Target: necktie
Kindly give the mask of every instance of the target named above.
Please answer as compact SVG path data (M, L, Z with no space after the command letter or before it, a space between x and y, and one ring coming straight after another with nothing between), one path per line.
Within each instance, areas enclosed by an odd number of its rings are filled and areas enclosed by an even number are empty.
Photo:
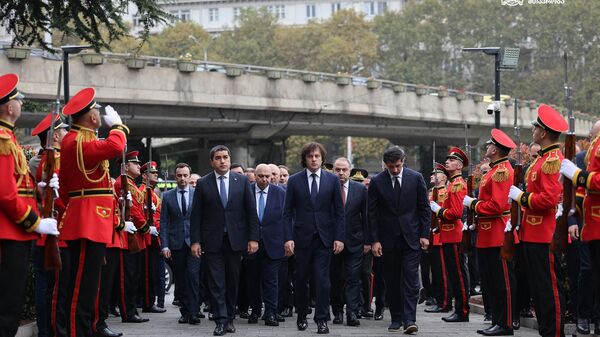
M187 211L187 208L185 196L186 191L185 190L181 190L183 191L180 191L181 195L181 207L182 215L185 216Z
M225 176L221 176L219 177L220 183L220 196L223 207L226 208L227 204L227 198L228 200L227 193L225 186L225 181L224 183Z
M263 218L265 207L265 203L264 196L265 192L261 190L259 193L260 193L258 204L258 216L261 223Z
M400 180L398 176L395 177L394 188L394 193L396 197L398 203L400 200L400 191L401 187L400 184Z
M341 191L343 204L345 207L346 201L345 185L342 181L341 184Z
M312 203L316 203L316 200L318 192L317 181L316 183L317 175L314 173L311 174L312 179L310 195Z

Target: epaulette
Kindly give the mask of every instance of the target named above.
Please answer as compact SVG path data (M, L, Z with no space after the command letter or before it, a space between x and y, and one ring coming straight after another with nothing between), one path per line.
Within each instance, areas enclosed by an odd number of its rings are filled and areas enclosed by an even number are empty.
M495 182L502 182L506 181L509 177L509 173L508 169L503 165L505 164L498 164L498 167L492 176L492 180Z
M12 140L11 134L9 133L5 130L1 128L0 129L0 155L6 155L10 154L14 151L16 146L14 142Z
M451 192L454 193L462 191L463 188L463 184L459 181L458 183L454 183L451 188Z
M560 170L561 162L558 154L558 150L553 150L546 159L541 168L542 168L542 172L545 174L557 174Z
M589 146L585 156L584 163L586 168L589 165L591 154L596 144L600 138L600 136L596 136L592 141ZM599 146L596 150L596 153L593 155L596 157L600 157L600 148Z

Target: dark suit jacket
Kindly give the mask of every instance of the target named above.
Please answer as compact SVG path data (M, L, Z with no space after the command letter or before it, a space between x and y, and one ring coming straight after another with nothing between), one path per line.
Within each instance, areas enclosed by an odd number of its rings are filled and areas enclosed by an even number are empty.
M259 219L260 229L260 238L262 241L262 246L259 248L265 250L270 259L280 259L285 256L284 247L284 224L283 213L285 198L285 191L280 187L269 183L268 195L266 200L265 209L262 222ZM252 186L252 191L256 199L256 191L257 187L255 183Z
M368 189L369 221L372 242L380 242L384 251L392 249L397 235L403 235L410 247L415 250L420 249L419 238L429 238L429 234L431 213L428 200L428 194L424 179L420 173L408 168L403 168L400 197L400 202L396 204L390 173L386 170L375 176L371 181Z
M294 240L296 247L305 248L310 245L315 229L325 247L332 247L333 241L345 241L344 214L339 180L336 175L322 170L321 173L319 189L315 204L311 201L306 170L302 170L289 178L287 185L284 215L285 221L285 229L284 233L285 241Z
M259 241L259 233L258 219L250 184L247 178L243 175L232 172L229 173L229 189L227 207L223 207L218 190L214 171L197 181L190 221L192 243L200 243L205 252L219 252L222 245L225 225L231 246L234 251L246 250L248 241Z
M187 205L187 213L185 217L182 214L177 199L178 188L176 188L163 193L162 197L160 223L161 227L160 236L162 248L168 248L172 250L177 250L182 248L185 242L190 247L190 211L193 204L194 188L190 186L188 199L191 205Z
M348 194L344 208L345 212L345 248L350 252L356 252L363 249L364 244L370 244L368 229L368 219L367 215L368 211L367 194L367 189L363 184L350 180L348 188Z

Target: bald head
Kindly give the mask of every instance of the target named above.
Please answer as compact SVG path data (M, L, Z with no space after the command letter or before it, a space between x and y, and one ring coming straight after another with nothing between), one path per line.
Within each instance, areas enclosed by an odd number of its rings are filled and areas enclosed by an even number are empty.
M263 190L268 186L271 181L271 177L272 177L270 165L266 164L259 164L255 169L254 173L256 178L256 183L258 187L262 190Z
M600 134L600 120L599 119L593 126L590 131L590 139L593 139Z

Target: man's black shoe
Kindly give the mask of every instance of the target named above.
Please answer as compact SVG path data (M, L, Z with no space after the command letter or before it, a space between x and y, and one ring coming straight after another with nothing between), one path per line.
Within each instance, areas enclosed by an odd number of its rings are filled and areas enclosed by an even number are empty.
M343 324L343 313L339 312L334 314L333 324Z
M236 329L233 323L234 322L228 322L225 327L227 333L235 333L236 331Z
M376 308L376 310L374 316L374 320L382 320L384 316L384 309L382 308Z
M299 315L297 319L297 326L298 330L302 331L306 330L308 325L307 324L306 316L302 317Z
M360 325L360 321L358 319L356 314L354 313L350 313L352 314L347 315L346 321L347 319L347 325L350 326L358 326Z
M239 317L243 319L248 319L250 317L250 313L249 315L248 311L240 311L239 313Z
M429 313L437 313L442 312L442 308L441 308L437 304L433 305L424 309L424 312Z
M361 313L361 316L365 318L373 318L374 316L374 315L373 311L369 308L370 309L363 309Z
M152 307L146 308L143 309L142 312L149 313L162 313L166 312L166 309L158 307L159 306L153 305Z
M226 334L225 325L226 324L218 323L217 324L213 332L213 335L216 336L222 336Z
M178 323L183 324L185 324L189 322L189 317L187 315L183 315L179 318Z
M267 315L265 318L265 325L268 326L279 326L279 322L278 321L274 315Z
M123 323L142 323L147 322L150 320L147 318L143 318L136 314L136 315L133 316L126 320L122 320Z
M120 317L120 313L118 307L111 307L110 310L110 314L116 317Z
M594 334L599 335L600 335L600 320L596 321L595 325L595 329Z
M286 317L291 317L293 316L293 312L291 308L288 307L288 308L283 309L280 313L281 316Z
M520 319L513 319L512 326L513 330L519 330L521 325L520 323Z
M486 329L481 333L485 336L509 336L514 335L514 333L512 329L499 326L500 325L496 325L491 328L492 329Z
M414 323L404 324L404 334L412 334L418 332L418 326Z
M176 299L174 299L172 303L175 306L182 306L182 304L180 300Z
M426 292L425 288L421 288L419 292L418 303L418 304L422 304L427 299L426 296Z
M327 334L329 333L329 329L326 321L321 321L317 322L317 333L320 334Z
M588 335L586 334L590 334L590 323L589 319L582 318L577 320L576 329L578 333Z
M397 332L401 329L402 325L400 322L391 322L391 323L388 328L388 331L391 332Z
M467 322L469 321L469 317L467 316L460 315L455 312L451 315L447 317L442 317L442 319L443 321L452 323L455 322Z
M189 324L192 325L200 324L201 320L197 316L193 315L194 316L189 316L188 321Z
M199 312L200 313L196 314L196 317L203 319L201 318L205 318L207 317L203 314L205 313Z
M432 297L428 297L425 302L426 307L427 306L430 306L436 303L437 303L435 299L435 298Z
M249 317L248 320L248 324L257 324L258 322L258 318L259 318L257 314L252 313Z
M283 316L279 314L275 314L275 318L277 322L285 322L285 318ZM266 318L265 319L266 321Z
M123 335L123 333L118 333L113 331L108 327L104 327L104 328L99 330L96 332L96 336L101 337L119 337Z
M487 312L484 316L484 317L483 321L486 322L491 322L492 320L492 316L491 314L487 314Z
M497 326L495 325L491 325L493 326L490 326L484 329L481 329L477 330L478 335L479 334L483 334L486 331L491 330Z
M214 321L214 315L212 313L208 313L208 319L212 321L213 319Z

